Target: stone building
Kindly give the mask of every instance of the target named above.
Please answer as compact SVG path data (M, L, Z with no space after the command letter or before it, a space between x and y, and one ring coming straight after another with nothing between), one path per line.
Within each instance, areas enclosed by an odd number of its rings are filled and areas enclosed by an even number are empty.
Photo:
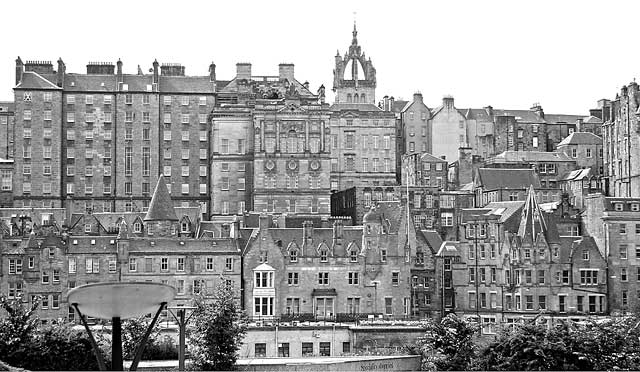
M485 161L485 167L490 168L515 168L519 169L530 168L534 170L540 180L541 188L550 190L552 199L558 196L556 192L554 197L554 193L559 187L559 182L563 176L577 168L577 160L562 152L517 151L506 151L490 158ZM548 202L548 197L543 197L542 202Z
M435 278L431 253L427 248L418 245L412 225L407 226L403 211L396 203L381 203L380 209L373 209L364 216L362 226L345 226L337 220L331 228L316 227L309 221L301 228L280 228L270 227L270 217L264 214L260 218L260 226L254 230L248 230L244 234L250 237L244 252L244 301L250 317L256 320L272 321L276 319L354 321L371 315L395 318L408 318L411 314L411 268L426 270L420 277L427 277L427 283L432 283ZM435 285L430 284L428 302L420 311L424 313L437 312L433 306L437 305ZM407 230L410 238L407 242Z
M603 142L601 137L589 132L574 132L559 143L556 150L563 153L569 157L575 159L577 167L582 168L591 168L594 176L602 175L604 171L603 160Z
M0 136L0 158L5 159L11 159L14 155L14 124L15 102L10 102L0 101L0 133L3 133Z
M593 237L601 254L606 258L607 266L603 270L610 279L606 282L608 288L608 306L612 313L621 313L635 311L640 304L640 295L638 285L640 278L640 198L610 197L595 193L584 197L585 209L583 215L583 221L585 233Z
M256 76L251 74L251 65L247 63L238 63L236 77L219 89L221 103L213 112L211 145L212 155L211 181L214 201L213 214L235 214L250 210L272 213L317 214L329 215L330 207L329 192L330 150L328 146L329 124L328 105L324 103L324 87L320 88L317 95L312 93L307 82L301 83L294 77L294 64L279 64L279 76Z
M431 125L432 130L431 137L433 140L431 154L435 156L443 159L450 163L455 162L458 158L458 149L461 147L468 147L469 143L467 133L466 119L464 115L464 111L455 107L453 96L445 96L440 107L434 109L432 114Z
M431 153L432 149L431 126L431 112L424 102L421 93L414 93L413 100L407 103L400 113L400 124L403 129L403 154L409 154L417 152L427 153Z
M604 122L602 133L604 153L604 173L607 180L607 194L618 197L640 197L640 161L635 160L640 156L640 138L638 134L640 127L638 116L640 97L640 90L637 83L633 82L627 86L623 86L620 93L611 104L611 117Z
M525 200L527 191L531 185L536 189L541 189L540 180L535 170L531 169L495 168L478 168L474 176L474 181L475 207L483 207L491 202L512 201Z
M525 201L493 202L482 208L464 210L459 241L445 242L438 256L438 264L446 275L443 284L444 290L448 290L452 299L446 300L445 306L463 316L477 317L481 325L483 334L495 334L500 323L513 324L523 318L533 318L543 311L548 314L542 318L607 313L605 261L592 238L575 236L563 237L559 235L552 216L543 211L537 203L534 190L530 187Z
M202 232L199 227L200 207L174 208L163 177L160 176L147 213L119 213L115 212L74 214L63 227L53 218L46 224L36 223L45 211L33 211L23 219L0 219L0 291L14 298L21 294L26 301L34 302L38 296L42 304L37 314L44 320L76 319L66 300L68 290L77 286L98 282L123 281L151 281L169 284L177 288L178 296L173 304L186 304L196 295L201 294L207 297L219 284L232 286L239 302L242 270L240 229L237 222L231 225L228 236L213 238Z
M211 64L209 76L185 77L183 65L154 63L150 74L144 74L139 66L137 74L124 74L121 60L116 65L106 62L88 63L86 74L67 73L65 63L60 58L55 71L50 61L28 61L24 64L19 57L16 61L16 86L14 90L16 109L15 131L22 134L16 137L15 147L23 150L16 159L16 173L15 204L51 207L68 207L73 210L116 211L146 210L151 196L151 185L155 183L159 173L164 173L174 186L171 191L177 204L201 206L204 213L208 207L209 193L206 176L200 176L202 167L208 169L208 114L214 106L215 78L215 65Z
M331 113L330 126L330 140L327 144L327 149L331 155L331 189L336 191L356 187L392 186L397 184L397 136L396 115L391 111L386 111L375 105L376 71L370 59L366 58L357 40L357 32L354 25L352 42L347 53L342 58L338 53L335 57L334 82L335 102L330 108Z

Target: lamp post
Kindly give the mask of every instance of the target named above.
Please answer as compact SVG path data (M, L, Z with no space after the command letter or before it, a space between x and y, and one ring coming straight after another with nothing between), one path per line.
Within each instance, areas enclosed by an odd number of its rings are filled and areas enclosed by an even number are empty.
M176 306L174 307L169 307L168 309L178 324L179 330L179 371L185 371L185 343L186 325L189 321L194 312L192 310L187 318L186 316L186 311L196 309L196 307L188 306ZM177 314L173 312L176 310Z

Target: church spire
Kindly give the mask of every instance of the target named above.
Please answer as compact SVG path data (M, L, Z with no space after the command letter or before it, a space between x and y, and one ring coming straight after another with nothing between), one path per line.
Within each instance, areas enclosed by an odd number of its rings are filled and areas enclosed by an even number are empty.
M352 34L353 36L352 41L352 45L354 45L354 46L358 44L357 39L357 34L356 21L354 17L354 25Z

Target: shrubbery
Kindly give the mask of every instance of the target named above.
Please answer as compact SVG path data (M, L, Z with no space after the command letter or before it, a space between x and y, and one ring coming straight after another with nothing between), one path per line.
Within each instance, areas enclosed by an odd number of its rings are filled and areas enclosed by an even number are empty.
M640 320L637 316L576 322L568 320L556 321L554 326L548 327L546 321L542 322L531 320L500 331L496 338L485 347L477 347L477 324L459 319L454 315L449 315L440 322L432 322L427 326L425 337L421 340L420 349L423 358L423 369L428 370L640 370Z
M21 298L8 300L5 296L0 296L0 306L8 315L0 320L0 357L2 361L10 365L31 370L98 370L97 361L86 332L73 330L71 325L40 325L39 319L35 315L38 303L26 308Z

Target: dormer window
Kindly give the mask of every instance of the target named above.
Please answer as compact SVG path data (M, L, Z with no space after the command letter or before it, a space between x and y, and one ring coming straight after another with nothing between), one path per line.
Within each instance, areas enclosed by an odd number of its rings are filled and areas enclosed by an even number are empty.
M183 233L188 233L189 231L189 223L187 221L183 221L180 226L180 232Z
M92 228L91 224L86 224L85 223L84 228L85 233L91 233L92 229Z
M142 231L142 224L139 222L135 222L133 225L133 232L136 233L141 233Z
M381 249L380 252L380 258L381 262L387 262L387 250L385 249Z
M298 251L294 249L289 252L290 262L294 263L298 262Z
M328 250L326 249L321 249L320 252L320 258L321 262L327 262L328 260Z
M632 203L631 206L631 211L638 212L636 211L640 211L640 204L638 203Z
M358 252L354 249L349 252L350 258L350 262L357 262L358 260L357 254Z
M615 212L616 211L622 211L624 210L623 203L614 203Z

